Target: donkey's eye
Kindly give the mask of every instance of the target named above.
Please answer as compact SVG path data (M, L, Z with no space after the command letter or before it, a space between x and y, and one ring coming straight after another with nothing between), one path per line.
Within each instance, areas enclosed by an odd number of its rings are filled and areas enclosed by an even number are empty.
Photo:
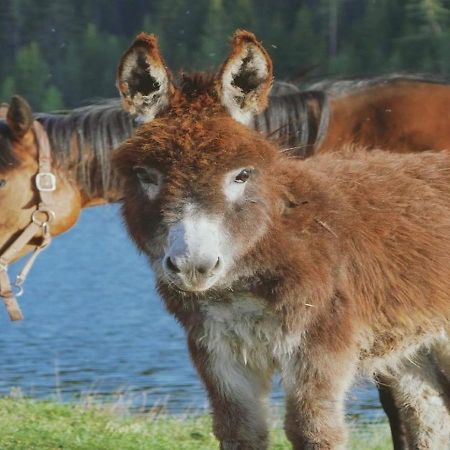
M144 184L151 184L158 185L159 183L159 178L157 173L153 171L147 169L143 167L135 167L133 170L137 177L140 182Z
M239 183L245 183L249 178L251 174L252 170L250 169L244 169L235 177L234 182Z
M0 179L0 188L3 188L6 184L7 183L5 179Z

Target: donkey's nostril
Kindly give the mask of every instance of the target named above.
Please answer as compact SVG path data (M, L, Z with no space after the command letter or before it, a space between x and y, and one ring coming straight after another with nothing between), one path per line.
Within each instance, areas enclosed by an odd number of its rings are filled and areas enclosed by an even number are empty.
M197 265L196 270L199 274L205 275L210 273L219 267L220 263L220 258L218 258L216 262L215 260L215 263L205 263L201 265Z
M201 265L196 267L197 272L203 275L209 272L210 268L208 266L204 265Z
M167 257L166 260L166 265L169 270L173 272L179 273L181 271L179 267L176 264L171 258L172 257Z

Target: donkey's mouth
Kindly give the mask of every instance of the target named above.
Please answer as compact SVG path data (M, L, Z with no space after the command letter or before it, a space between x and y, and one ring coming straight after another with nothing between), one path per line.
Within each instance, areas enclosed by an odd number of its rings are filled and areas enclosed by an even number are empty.
M209 279L198 281L190 281L179 278L175 279L171 277L170 278L166 278L165 282L174 290L184 294L200 294L208 292L215 285L217 280Z

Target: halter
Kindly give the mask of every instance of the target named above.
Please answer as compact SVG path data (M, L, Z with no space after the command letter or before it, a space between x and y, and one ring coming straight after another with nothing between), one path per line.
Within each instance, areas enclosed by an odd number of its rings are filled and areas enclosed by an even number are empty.
M51 208L53 197L53 193L56 188L56 177L51 171L51 150L47 134L40 122L34 121L33 125L33 129L37 143L38 153L38 172L35 177L35 185L39 195L39 201L35 211L31 215L31 220L29 224L5 251L0 256L0 297L2 297L9 315L10 319L14 321L23 319L22 312L16 298L23 294L23 285L36 259L39 255L51 242L50 224L55 219L55 214ZM13 284L11 284L8 274L8 267L17 255L24 247L39 231L42 235L42 241L35 249L33 253L23 267ZM12 291L14 287L18 292Z

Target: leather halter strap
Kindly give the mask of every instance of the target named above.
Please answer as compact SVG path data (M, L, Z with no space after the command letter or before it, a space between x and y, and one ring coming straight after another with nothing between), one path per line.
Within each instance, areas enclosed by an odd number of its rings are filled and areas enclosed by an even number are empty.
M38 172L35 177L35 186L38 192L39 198L39 202L36 208L31 215L31 220L29 224L5 251L0 256L0 297L2 297L11 320L22 320L23 316L16 298L22 294L23 290L22 286L26 279L37 257L51 242L50 225L56 215L51 208L53 201L53 192L56 188L56 179L54 175L51 171L51 150L49 140L47 134L42 125L38 122L34 120L33 127L38 149L38 163L39 167ZM17 277L12 286L8 274L8 266L33 237L35 237L39 232L42 236L42 242L37 246ZM19 291L15 294L12 288L16 288Z

